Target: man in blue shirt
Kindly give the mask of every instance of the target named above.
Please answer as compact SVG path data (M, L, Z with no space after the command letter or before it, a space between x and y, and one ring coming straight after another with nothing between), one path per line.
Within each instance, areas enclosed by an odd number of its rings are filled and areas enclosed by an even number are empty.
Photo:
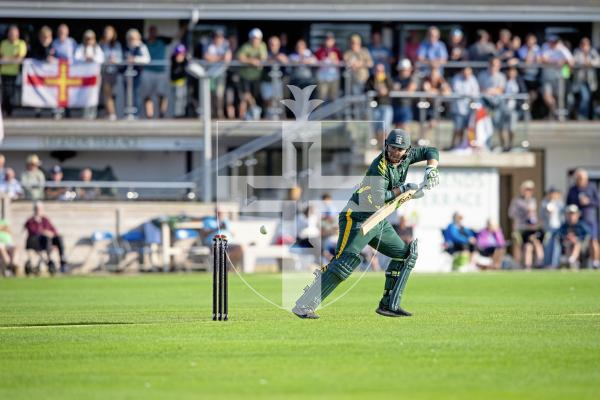
M440 68L440 72L443 73L442 65L446 63L448 58L448 54L446 46L440 39L440 32L438 28L432 25L428 30L427 39L420 44L417 55L419 62L426 66L421 68L422 72L428 73L433 68Z
M65 24L61 24L57 29L57 38L53 41L51 46L54 51L54 57L60 60L64 60L69 62L73 62L74 55L77 45L75 40L69 36L69 27Z
M600 248L598 240L598 211L599 201L597 189L595 185L589 183L589 177L587 171L583 169L577 169L574 174L575 178L575 184L568 190L566 205L576 205L581 212L583 221L589 226L591 243L590 244L591 256L594 268L600 268Z
M580 220L580 210L576 205L572 204L566 208L566 220L559 229L557 234L561 249L561 253L570 268L576 269L579 268L581 255L585 251L588 246L590 235L590 231L588 225L584 222Z

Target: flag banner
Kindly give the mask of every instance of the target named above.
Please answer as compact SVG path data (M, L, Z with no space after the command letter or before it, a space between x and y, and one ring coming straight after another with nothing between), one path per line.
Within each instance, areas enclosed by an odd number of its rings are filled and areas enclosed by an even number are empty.
M485 148L489 146L490 140L493 135L493 127L492 120L488 112L484 106L481 106L472 113L469 123L468 130L468 141L470 146L476 148Z
M100 81L100 64L83 62L79 63L69 63L65 61L50 63L32 60L25 60L22 69L22 102L23 106L42 108L77 108L94 107L98 105Z

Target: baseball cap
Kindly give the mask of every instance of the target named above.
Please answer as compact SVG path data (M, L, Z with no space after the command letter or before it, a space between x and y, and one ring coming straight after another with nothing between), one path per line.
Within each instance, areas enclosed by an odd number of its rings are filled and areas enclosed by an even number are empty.
M567 207L566 208L566 213L578 213L579 211L578 205L572 204Z
M533 190L535 187L535 183L531 180L527 180L521 183L521 189L529 189Z
M187 50L186 49L185 45L181 44L179 44L174 48L173 53L173 54L178 55L176 54L186 53Z
M399 70L403 70L410 69L412 66L410 59L405 58L398 61L397 68Z
M263 34L261 30L257 28L253 28L249 33L249 38L251 39L258 38L262 39L263 38Z
M462 30L458 28L451 30L451 36L456 36L463 37L464 35Z
M28 164L41 165L41 162L37 154L32 154L27 157L26 162Z
M53 174L62 173L62 168L58 165L54 165L51 170L51 171Z
M547 38L548 41L551 42L557 42L559 40L559 36L555 34L550 34Z

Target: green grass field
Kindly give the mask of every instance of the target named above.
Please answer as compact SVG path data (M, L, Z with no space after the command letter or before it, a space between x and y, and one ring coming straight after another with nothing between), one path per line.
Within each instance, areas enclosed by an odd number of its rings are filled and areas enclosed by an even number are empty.
M98 399L305 398L516 399L596 399L600 397L600 272L547 272L543 273L496 273L441 275L415 275L410 279L404 306L415 313L413 318L387 319L373 313L382 290L382 275L369 274L344 298L321 311L321 320L303 321L267 303L245 286L238 276L230 275L231 321L224 323L210 322L211 287L209 275L94 277L0 280L0 399ZM258 275L246 277L256 289L276 299L281 283L278 275Z

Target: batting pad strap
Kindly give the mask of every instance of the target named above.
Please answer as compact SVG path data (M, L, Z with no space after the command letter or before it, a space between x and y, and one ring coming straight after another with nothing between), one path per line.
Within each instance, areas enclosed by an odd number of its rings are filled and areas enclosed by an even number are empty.
M351 253L341 253L338 257L333 259L328 266L327 270L339 277L341 280L345 280L350 277L354 270L361 262L360 258L357 254Z

